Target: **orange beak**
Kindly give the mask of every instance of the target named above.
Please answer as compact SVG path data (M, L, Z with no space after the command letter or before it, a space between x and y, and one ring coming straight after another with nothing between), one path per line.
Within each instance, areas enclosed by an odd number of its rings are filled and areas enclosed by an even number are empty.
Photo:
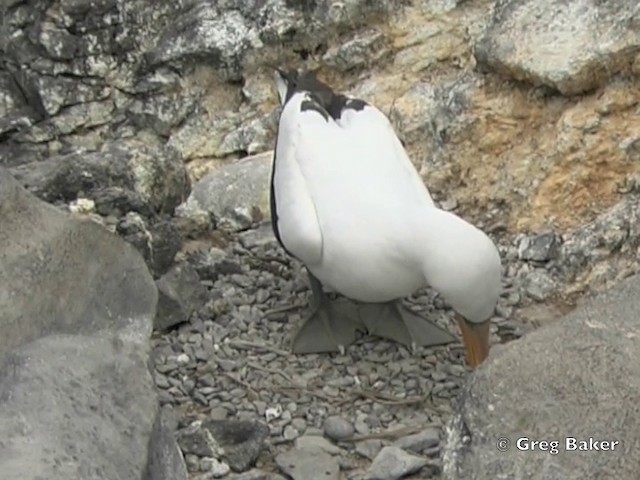
M490 323L488 320L481 323L471 323L459 315L455 315L462 334L463 342L465 347L468 364L474 369L483 362L488 357L489 351L489 343Z

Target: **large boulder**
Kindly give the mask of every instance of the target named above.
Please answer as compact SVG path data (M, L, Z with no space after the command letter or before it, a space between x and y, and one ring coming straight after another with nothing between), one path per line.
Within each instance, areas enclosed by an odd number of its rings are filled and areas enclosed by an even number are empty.
M79 194L94 201L98 213L102 215L113 215L118 217L129 211L134 211L148 216L161 213L169 213L189 195L190 184L183 162L177 152L141 139L106 143L101 150L96 152L81 152L59 156L54 156L46 160L27 163L11 169L12 174L30 191L48 202L69 202L76 199Z
M80 335L60 336L52 335L23 346L6 355L0 370L0 443L0 478L34 480L39 478L56 479L142 479L149 452L149 440L159 408L146 362L146 355L132 343Z
M617 287L589 300L565 317L499 349L474 375L463 393L447 431L444 450L444 470L446 479L494 480L498 478L510 478L534 480L585 480L605 478L632 479L640 469L640 453L636 447L640 442L640 359L640 275L626 280ZM593 442L607 442L595 449Z
M6 170L0 170L0 241L2 252L0 263L0 354L29 341L54 333L70 333L95 334L102 331L110 334L131 326L137 337L146 341L150 333L157 300L157 290L142 258L132 247L94 222L74 220L56 208L37 199L22 188Z
M29 193L4 169L0 170L0 306L0 477L26 479L113 478L142 479L185 478L185 467L172 434L159 416L158 402L148 366L149 342L158 296L154 282L142 258L132 247L97 223L75 219Z
M621 0L614 2L604 2L597 0L506 0L497 3L491 23L485 35L476 45L475 54L478 62L520 80L528 80L537 85L546 85L566 95L578 94L605 85L613 75L625 69L630 69L640 46L640 9L636 0Z

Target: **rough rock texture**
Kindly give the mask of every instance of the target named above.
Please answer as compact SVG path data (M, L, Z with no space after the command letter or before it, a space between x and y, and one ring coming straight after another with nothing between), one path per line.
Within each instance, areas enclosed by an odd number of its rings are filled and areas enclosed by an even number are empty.
M640 406L633 400L640 395L640 351L638 323L640 312L640 277L636 276L624 281L619 287L588 301L565 318L501 349L473 376L460 398L460 402L447 429L444 456L445 479L477 479L516 478L539 479L558 478L571 479L634 478L640 463L640 455L635 447L640 440ZM568 436L581 440L608 440L621 442L612 452L568 451L564 446ZM520 437L536 440L560 441L558 454L538 450L523 452L516 447ZM497 442L502 438L508 439L508 449L500 452Z
M156 317L154 321L154 330L159 331L165 330L180 323L188 321L193 313L203 306L207 299L208 294L207 289L201 284L197 271L187 263L175 266L168 272L156 281L159 296Z
M157 299L157 292L144 263L135 250L120 239L93 222L77 220L29 194L11 176L6 169L0 169L0 217L3 227L0 231L2 250L0 276L0 354L24 343L52 333L75 333L94 334L104 331L108 336L126 328L142 343L146 342L151 330L151 323Z
M122 141L104 145L98 152L82 152L48 158L47 160L31 162L11 169L11 173L30 191L49 203L62 202L69 202L76 199L80 194L94 201L97 212L103 216L112 215L118 218L131 210L148 216L154 214L172 213L176 206L186 199L189 193L189 180L180 157L170 149L137 141L126 142Z
M49 336L26 345L5 356L0 371L0 411L0 434L2 441L0 452L0 467L4 478L36 479L40 478L61 479L77 478L92 479L119 478L142 479L149 451L149 442L158 408L151 377L146 365L146 353L128 342L77 335L67 336Z
M272 161L272 151L267 153L246 158L236 162L224 168L209 174L194 184L192 193L185 204L185 208L194 208L207 211L215 217L222 228L233 230L242 230L269 217L270 207L269 206L270 176Z
M186 478L186 469L170 428L161 417L153 380L148 368L149 338L156 309L157 291L142 258L131 246L95 222L78 220L31 195L4 168L0 167L0 238L3 247L0 257L0 451L0 476L7 478L95 479L116 478L161 480Z
M577 94L603 86L615 75L623 70L630 71L636 55L640 50L640 7L636 1L601 2L596 0L582 0L567 2L552 0L504 0L497 3L489 30L476 46L475 53L479 63L487 65L518 79L527 80L539 85L545 85L558 90L565 95Z

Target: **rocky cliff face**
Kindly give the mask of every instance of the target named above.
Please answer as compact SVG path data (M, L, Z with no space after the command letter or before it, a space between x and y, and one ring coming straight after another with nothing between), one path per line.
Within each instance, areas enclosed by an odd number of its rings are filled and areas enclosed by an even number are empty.
M270 83L271 64L311 68L338 87L366 98L391 114L434 195L488 225L503 222L511 232L555 227L564 230L578 226L615 203L626 192L637 189L640 124L638 119L640 47L638 7L634 2L619 2L614 6L586 0L578 2L481 1L317 1L293 2L282 0L208 2L204 1L159 2L106 0L96 2L15 0L4 3L0 41L4 54L0 82L1 164L15 166L75 152L100 151L109 143L140 138L186 164L193 180L233 158L269 150L275 135L276 99Z

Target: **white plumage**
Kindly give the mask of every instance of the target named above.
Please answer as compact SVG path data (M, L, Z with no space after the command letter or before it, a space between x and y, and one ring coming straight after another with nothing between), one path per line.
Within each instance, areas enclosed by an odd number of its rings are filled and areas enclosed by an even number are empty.
M427 284L435 289L462 315L471 322L483 322L492 314L500 289L500 259L495 245L483 232L455 215L438 209L385 115L373 106L362 103L351 109L345 96L341 111L329 113L319 96L312 91L280 84L280 94L284 104L280 119L272 182L276 212L275 225L280 240L288 251L300 260L321 283L350 298L363 302L386 302L407 296ZM336 109L336 102L328 107Z

